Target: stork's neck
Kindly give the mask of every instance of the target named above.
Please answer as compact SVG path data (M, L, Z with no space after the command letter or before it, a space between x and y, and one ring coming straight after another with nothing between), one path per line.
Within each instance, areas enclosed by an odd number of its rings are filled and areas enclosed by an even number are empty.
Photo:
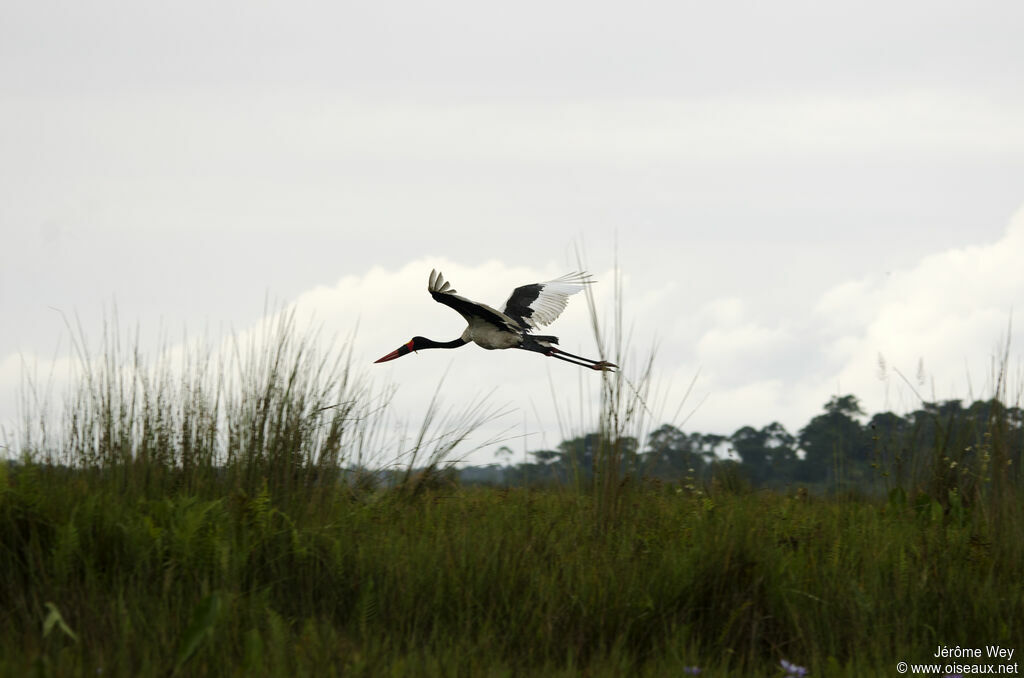
M468 342L461 337L447 342L438 342L427 338L419 348L426 349L436 348L441 349L452 349L460 347L466 344Z

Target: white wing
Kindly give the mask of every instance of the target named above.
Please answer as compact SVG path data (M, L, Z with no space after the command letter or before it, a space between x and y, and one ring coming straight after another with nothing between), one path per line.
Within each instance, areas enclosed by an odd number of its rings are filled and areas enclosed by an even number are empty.
M588 284L592 283L590 274L583 272L574 272L546 282L526 285L516 288L499 310L524 327L538 328L554 322L567 306L568 297L581 291Z

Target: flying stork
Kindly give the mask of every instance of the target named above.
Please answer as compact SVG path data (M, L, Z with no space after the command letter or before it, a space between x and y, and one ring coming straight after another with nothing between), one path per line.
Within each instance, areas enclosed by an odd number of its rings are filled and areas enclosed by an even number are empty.
M432 269L427 288L434 300L452 308L466 319L468 326L459 338L446 342L439 342L417 335L396 350L375 361L379 363L390 361L414 351L436 348L453 349L472 342L487 350L517 348L535 352L598 371L608 371L618 368L615 364L601 360L594 360L572 354L557 348L558 338L550 335L535 335L530 332L553 322L566 307L569 295L576 294L592 281L588 273L582 272L571 273L547 282L528 284L515 289L500 310L459 296L438 271Z

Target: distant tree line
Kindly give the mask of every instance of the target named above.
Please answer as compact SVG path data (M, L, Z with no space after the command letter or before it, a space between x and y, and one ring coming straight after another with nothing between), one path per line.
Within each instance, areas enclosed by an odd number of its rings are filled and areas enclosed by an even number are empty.
M997 443L1004 457L1019 459L1024 445L1024 412L1018 407L1007 407L997 400L978 400L966 407L960 399L921 404L921 408L903 416L888 411L867 417L854 395L831 397L822 411L795 434L776 421L760 428L745 425L728 436L684 431L666 423L649 434L642 450L634 437L617 440L621 473L670 482L723 483L740 487L781 489L795 484L825 491L847 488L866 489L893 482L903 486L919 477L934 483L936 469L947 469L956 477L958 469L984 470ZM531 461L516 464L463 468L460 473L462 483L486 482L511 485L578 482L593 477L602 439L598 432L560 442L556 449L530 451ZM499 457L511 458L512 452L506 448L499 451ZM994 442L993 431L1000 439Z

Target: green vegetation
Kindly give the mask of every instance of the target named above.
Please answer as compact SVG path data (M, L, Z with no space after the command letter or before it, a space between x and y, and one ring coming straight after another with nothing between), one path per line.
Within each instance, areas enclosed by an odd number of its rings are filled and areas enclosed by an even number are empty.
M735 486L784 491L798 485L818 494L849 492L882 496L893 489L910 487L946 502L950 491L978 502L994 480L1000 488L1014 479L1013 455L1024 447L1024 409L1006 406L999 399L979 400L965 408L960 400L922 403L921 408L902 417L891 412L876 414L862 424L863 413L854 395L831 398L824 410L794 436L776 421L760 429L745 425L729 436L682 431L666 423L648 434L643 449L635 437L621 437L620 446L629 452L621 460L623 474L672 481L684 476L703 483L727 483ZM561 442L556 450L531 451L536 461L504 467L464 468L463 480L487 479L492 483L516 485L527 483L569 484L575 478L592 476L597 466L596 452L602 444L601 433L592 433Z
M938 645L1024 649L1024 521L1019 417L996 398L982 418L933 417L918 429L878 432L865 463L883 491L864 494L834 481L830 493L751 489L751 480L727 465L707 477L645 473L640 465L641 396L622 376L606 376L602 415L588 445L566 445L575 466L564 483L504 488L461 486L443 465L446 453L488 414L477 408L460 420L425 421L406 469L386 482L366 469L384 439L379 412L386 398L352 379L345 360L324 360L307 340L294 340L289 317L265 337L220 363L198 349L172 366L147 367L136 351L124 358L112 339L96 361L79 343L85 374L60 427L30 419L18 443L22 461L0 467L0 675L80 676L685 675L692 666L708 676L782 676L781 659L806 667L815 676L894 675L895 661L927 662ZM833 440L831 473L842 479L847 448ZM650 444L669 444L674 434L663 428Z

